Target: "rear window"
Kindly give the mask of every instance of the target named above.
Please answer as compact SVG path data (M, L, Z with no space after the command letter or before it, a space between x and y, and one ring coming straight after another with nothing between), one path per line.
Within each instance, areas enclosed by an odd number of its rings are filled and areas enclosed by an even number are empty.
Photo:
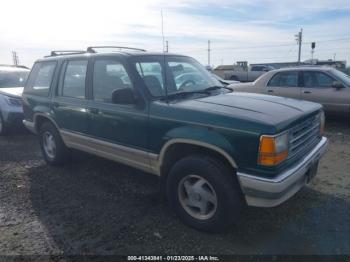
M0 88L2 88L7 87L5 88L12 87L22 87L24 86L28 76L29 72L29 71L9 70L0 70Z
M41 62L35 63L31 72L24 92L27 93L36 95L41 96L48 96L54 73L56 66L56 62L54 61L48 61L46 62Z

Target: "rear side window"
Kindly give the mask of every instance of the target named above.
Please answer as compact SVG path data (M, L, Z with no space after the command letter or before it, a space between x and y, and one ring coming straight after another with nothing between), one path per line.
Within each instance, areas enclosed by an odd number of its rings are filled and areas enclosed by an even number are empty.
M61 93L61 95L66 97L81 98L85 98L85 82L87 67L87 60L72 60L74 61L69 61L67 62L65 71Z
M273 78L269 81L268 86L273 87L297 87L298 85L298 72L296 71L293 71L289 72L282 72L278 73L272 77Z
M40 62L35 64L31 72L25 89L25 93L34 94L34 95L43 96L48 96L54 73L56 66L56 62L54 61L50 61L46 62Z

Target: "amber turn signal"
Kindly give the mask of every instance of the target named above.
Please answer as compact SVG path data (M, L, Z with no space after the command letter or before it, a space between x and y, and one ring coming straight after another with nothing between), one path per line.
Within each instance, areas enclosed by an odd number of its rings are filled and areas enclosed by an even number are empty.
M258 164L268 166L273 166L277 165L283 161L288 157L288 135L289 134L285 133L277 136L261 136L260 143L258 159Z

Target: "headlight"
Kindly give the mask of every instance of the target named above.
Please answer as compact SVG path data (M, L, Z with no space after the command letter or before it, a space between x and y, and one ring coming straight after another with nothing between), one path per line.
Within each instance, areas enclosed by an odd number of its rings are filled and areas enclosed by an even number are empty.
M284 133L274 136L261 135L260 142L258 160L258 164L264 165L267 166L272 166L276 165L280 163L288 157L288 153L289 141L288 134L289 133L285 132Z
M320 113L320 133L322 136L324 132L325 122L325 115L323 111Z
M5 97L5 99L9 105L14 106L22 106L22 103L21 99L9 97Z

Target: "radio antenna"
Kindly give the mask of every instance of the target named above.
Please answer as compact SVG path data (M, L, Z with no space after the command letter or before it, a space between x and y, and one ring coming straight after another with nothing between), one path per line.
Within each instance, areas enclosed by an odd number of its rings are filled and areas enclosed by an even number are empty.
M163 14L163 9L161 9L161 26L162 40L163 52L163 54L165 50L164 49L165 45L164 30Z
M167 67L166 68L165 49L164 51L165 45L164 31L163 14L163 9L161 9L161 27L163 51L163 71L164 81L163 79L165 94L167 102L168 103L169 103L168 98L168 93L166 73Z

